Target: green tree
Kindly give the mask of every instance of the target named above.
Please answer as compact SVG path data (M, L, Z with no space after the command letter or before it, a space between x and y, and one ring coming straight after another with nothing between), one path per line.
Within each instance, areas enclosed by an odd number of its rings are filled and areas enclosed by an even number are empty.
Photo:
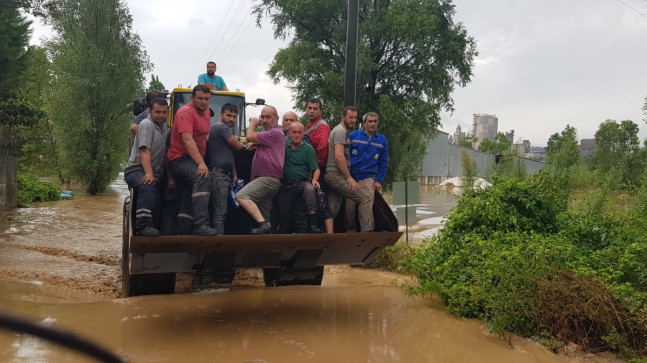
M474 149L474 144L478 142L478 138L471 134L467 134L464 138L460 139L459 140L457 145L460 146L469 148Z
M474 187L475 182L478 176L478 165L474 160L470 158L469 154L466 150L462 150L461 155L461 163L463 171L463 174L461 178L462 183L464 187L470 187L468 188Z
M79 180L91 195L104 191L120 170L120 164L126 156L128 143L128 126L131 120L130 105L133 99L143 92L144 74L150 67L147 54L142 49L140 38L132 29L132 18L124 2L120 0L61 0L57 7L58 15L51 19L56 36L46 44L51 55L53 76L50 113L60 145L62 161L73 179Z
M153 91L160 92L168 92L168 91L159 79L159 77L154 75L151 75L151 80L149 83L148 90L147 88L146 93L153 92Z
M31 23L24 18L20 13L17 7L11 4L3 4L0 7L0 99L5 99L15 87L18 78L25 67L25 56L30 34L29 27Z
M18 95L27 100L41 111L41 115L34 124L19 126L18 131L20 136L21 150L19 157L20 170L34 173L39 176L57 175L59 179L64 180L60 166L58 146L54 134L54 126L49 116L45 111L51 76L51 65L48 59L44 48L36 47L30 47L27 56L27 67L19 79L20 88Z
M471 80L473 60L477 53L474 39L468 35L462 24L453 22L454 6L450 0L361 0L360 4L357 73L357 106L361 113L374 110L380 114L380 131L389 139L390 153L390 165L386 185L396 179L410 179L417 176L428 140L433 137L440 122L440 110L452 110L453 102L451 94L456 86L463 86ZM277 52L268 72L275 82L285 80L290 84L297 106L303 109L308 98L319 97L324 101L324 117L334 125L339 122L343 101L343 85L345 57L347 2L342 0L321 1L263 0L255 7L259 25L263 16L269 16L274 24L275 38L293 37L288 46Z
M625 120L619 123L614 120L607 120L601 124L595 134L596 148L594 158L596 166L603 171L607 171L623 162L628 155L639 147L638 133L639 129L637 124L630 120Z
M503 155L506 151L510 151L511 147L511 143L508 139L504 134L499 132L495 137L493 141L486 138L479 144L478 149L479 151L491 153L497 155Z
M579 160L579 148L577 138L577 130L568 124L561 133L555 133L551 135L547 143L546 152L546 160L548 165L559 170L567 169L577 164Z

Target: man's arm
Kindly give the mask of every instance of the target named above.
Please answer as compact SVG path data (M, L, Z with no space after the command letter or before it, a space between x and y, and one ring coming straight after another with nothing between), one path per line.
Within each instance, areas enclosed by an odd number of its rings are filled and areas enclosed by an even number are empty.
M326 125L322 124L315 132L310 134L311 142L315 149L317 161L320 166L325 165L327 161L328 155L328 141L330 134L330 128ZM318 130L321 129L321 131Z
M232 148L235 150L240 150L245 147L244 146L238 139L237 137L233 135L226 139L227 144Z
M141 162L145 175L139 180L143 184L152 184L155 182L152 165L152 158L150 150L147 147L143 146L139 148Z
M259 122L258 118L252 117L251 119L250 117L250 122L249 126L246 131L246 139L248 143L258 143L259 140L256 131L257 126L258 128Z
M312 172L311 173L311 183L314 188L319 188L320 186L319 180L320 174L320 169L318 168Z
M334 153L335 151L335 160L340 171L343 175L349 185L351 190L356 191L358 187L356 182L351 176L348 167L346 163L346 159L344 155L344 144L335 144Z
M208 169L200 153L191 133L184 132L180 134L184 148L189 155L196 164L198 166L198 170L196 172L196 176L201 177L208 177Z
M137 130L139 125L136 123L132 123L130 127L132 141L133 140L135 139Z
M375 182L375 190L381 190L381 184L386 176L389 160L389 152L388 145L386 139L384 139L384 147L382 150L378 159L378 168L376 177Z

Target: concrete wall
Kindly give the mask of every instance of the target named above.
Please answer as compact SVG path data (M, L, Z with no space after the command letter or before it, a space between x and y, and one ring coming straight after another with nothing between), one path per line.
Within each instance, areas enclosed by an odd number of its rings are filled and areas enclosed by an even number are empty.
M444 132L439 132L437 137L428 144L425 157L423 160L422 173L419 178L420 184L438 184L444 180L451 177L458 177L462 176L463 170L461 163L461 157L462 151L466 151L471 159L475 161L477 165L478 172L477 176L482 177L488 176L495 163L495 155L490 154L448 143L448 134ZM527 173L534 173L543 167L544 163L529 159L519 158L525 166Z
M0 155L0 211L4 211L16 207L17 203L17 174L18 162L17 157L11 156L4 156Z

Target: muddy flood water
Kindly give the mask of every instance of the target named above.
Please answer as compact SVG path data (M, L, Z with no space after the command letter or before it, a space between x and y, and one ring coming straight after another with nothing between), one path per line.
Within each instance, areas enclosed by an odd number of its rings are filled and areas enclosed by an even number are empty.
M120 296L122 201L128 190L119 178L108 193L98 196L89 196L79 192L73 199L13 210L0 215L0 311L66 330L90 339L134 362L486 362L560 362L585 360L554 355L531 340L513 337L509 340L492 335L483 323L471 320L460 320L445 312L442 306L404 294L396 281L406 281L407 277L379 271L341 266L327 267L322 286L263 287L262 274L255 270L240 271L231 287L178 287L177 294L124 298ZM0 330L0 362L83 362L92 360L83 355L28 335ZM420 219L435 218L432 206Z

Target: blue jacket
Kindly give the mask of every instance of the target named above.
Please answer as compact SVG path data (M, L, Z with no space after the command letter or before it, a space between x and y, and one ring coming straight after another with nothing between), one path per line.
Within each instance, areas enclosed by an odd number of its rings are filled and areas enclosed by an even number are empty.
M386 138L381 134L376 131L371 139L364 129L350 132L350 172L352 177L357 181L369 178L374 178L376 183L382 183L386 175L389 157L388 146Z

